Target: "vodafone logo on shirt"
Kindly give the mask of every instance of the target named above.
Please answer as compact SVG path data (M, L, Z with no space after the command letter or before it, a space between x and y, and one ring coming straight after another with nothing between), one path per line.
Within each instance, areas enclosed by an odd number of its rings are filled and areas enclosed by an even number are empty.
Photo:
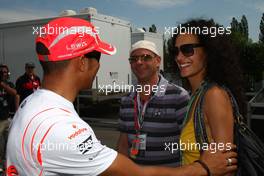
M68 139L72 140L73 139L84 132L87 131L87 128L82 128L78 129L78 127L74 124L71 126L75 129L77 129L75 132L68 136Z

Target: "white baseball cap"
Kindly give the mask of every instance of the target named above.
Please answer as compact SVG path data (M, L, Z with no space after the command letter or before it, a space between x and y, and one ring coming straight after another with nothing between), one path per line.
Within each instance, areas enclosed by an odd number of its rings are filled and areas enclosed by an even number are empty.
M131 49L130 52L130 56L132 52L138 49L145 49L149 50L159 56L160 56L159 52L158 51L155 43L145 40L141 40L133 44Z

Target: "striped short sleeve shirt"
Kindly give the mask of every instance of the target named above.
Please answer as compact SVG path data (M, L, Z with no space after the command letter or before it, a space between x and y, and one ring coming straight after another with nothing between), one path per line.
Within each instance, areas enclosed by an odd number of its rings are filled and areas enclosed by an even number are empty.
M155 93L148 103L145 113L144 120L140 133L147 135L146 140L146 149L143 153L139 153L136 158L131 159L135 162L142 165L154 165L175 166L179 166L180 164L179 150L171 151L168 146L174 144L178 144L182 126L183 121L187 110L187 106L189 99L189 95L187 91L180 87L170 83L164 78L160 75L160 80L158 84L159 88L161 86L165 87L162 92L160 88L156 93ZM133 138L136 133L134 119L134 97L136 96L136 92L131 92L130 94L122 98L121 102L119 124L119 128L120 132L128 134L129 153L131 147Z

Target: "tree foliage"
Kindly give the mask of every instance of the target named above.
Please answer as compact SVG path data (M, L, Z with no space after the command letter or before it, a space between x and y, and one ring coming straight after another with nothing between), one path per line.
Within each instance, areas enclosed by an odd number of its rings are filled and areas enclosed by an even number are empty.
M260 31L259 38L259 42L264 44L264 14L263 12L262 17L260 23Z
M247 39L248 39L248 24L247 19L245 15L243 15L241 21L240 26L241 30L241 34Z
M246 80L244 81L247 83L246 88L251 89L249 83L250 85L252 81L257 82L264 78L262 78L262 76L264 69L264 45L259 42L257 43L253 43L251 39L249 39L248 34L248 24L245 15L243 15L241 21L242 22L238 22L236 18L232 18L231 25L232 34L231 35L232 40L237 49L239 57L240 57L240 62L243 69Z
M149 26L149 32L156 33L157 33L157 29L155 25L156 24L152 24L150 28Z

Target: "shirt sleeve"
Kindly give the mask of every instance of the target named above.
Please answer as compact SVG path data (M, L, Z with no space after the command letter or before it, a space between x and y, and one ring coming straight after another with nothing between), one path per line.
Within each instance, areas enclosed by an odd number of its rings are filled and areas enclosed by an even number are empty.
M56 173L74 175L78 175L95 176L100 174L104 171L110 166L117 156L117 152L101 144L97 139L92 129L89 125L84 122L64 122L53 126L44 142L41 144L42 166L47 175L50 173Z

